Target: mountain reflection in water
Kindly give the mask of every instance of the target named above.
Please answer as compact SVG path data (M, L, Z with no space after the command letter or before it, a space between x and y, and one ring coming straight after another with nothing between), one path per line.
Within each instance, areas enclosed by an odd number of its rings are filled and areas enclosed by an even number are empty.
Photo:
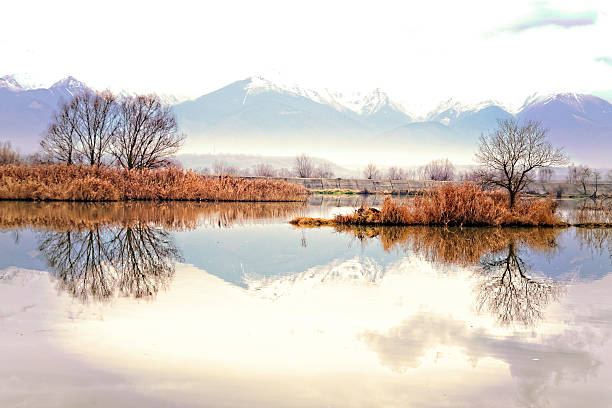
M612 306L609 295L612 286L610 230L567 229L382 227L295 229L287 220L302 215L328 217L340 211L351 211L350 204L338 201L341 207L294 204L248 203L0 203L0 299L0 345L4 351L0 371L0 406L143 406L283 406L385 407L390 406L483 407L496 406L563 407L611 405Z

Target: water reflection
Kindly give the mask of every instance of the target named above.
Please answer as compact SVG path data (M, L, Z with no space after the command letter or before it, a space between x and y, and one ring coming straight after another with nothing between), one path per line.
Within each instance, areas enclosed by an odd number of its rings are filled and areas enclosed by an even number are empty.
M388 252L398 250L408 254L413 253L421 256L430 262L451 264L465 266L479 263L483 256L505 250L511 243L516 247L522 247L544 253L552 253L558 246L557 241L562 233L563 229L545 228L454 228L432 227L393 227L381 226L379 227L338 227L337 231L350 234L365 244L370 240L375 238L379 239L384 250Z
M487 311L496 318L499 325L506 326L517 323L527 326L533 326L544 318L544 311L551 301L558 301L564 289L559 283L549 279L537 278L530 276L528 264L519 256L519 250L516 242L509 242L506 254L487 254L481 262L481 268L476 289L476 303L479 311Z
M549 278L535 277L528 264L521 256L521 252L529 251L552 256L559 248L558 239L563 230L548 228L442 228L420 227L364 227L359 228L339 228L339 231L351 233L361 241L378 237L386 251L398 249L408 253L416 254L431 262L474 267L475 293L475 303L478 311L490 313L501 327L517 324L531 328L544 318L544 311L551 302L558 301L564 290L561 284Z
M130 392L151 397L150 406L392 406L522 406L539 407L610 406L612 312L609 295L612 285L609 230L468 228L454 229L417 227L295 230L286 221L302 210L324 216L337 209L268 204L162 203L69 204L0 203L0 227L12 231L0 237L0 346L5 350L0 378L10 379L0 387L0 406L91 405L94 398L104 405L115 406L113 396L131 406ZM14 232L20 232L19 243L10 241Z
M95 227L79 230L57 231L46 231L41 234L39 248L41 253L46 259L51 272L57 277L60 289L83 301L94 300L105 300L117 296L127 296L137 298L145 298L155 296L161 288L166 288L174 273L174 262L180 258L180 252L176 246L173 239L167 231L142 223L120 227Z
M306 207L304 203L223 203L201 202L130 202L88 203L58 202L43 203L31 202L10 202L0 202L0 230L10 230L28 228L54 230L69 230L87 228L94 226L123 226L138 222L157 226L172 231L192 230L204 226L228 227L232 225L253 221L275 222L303 214Z

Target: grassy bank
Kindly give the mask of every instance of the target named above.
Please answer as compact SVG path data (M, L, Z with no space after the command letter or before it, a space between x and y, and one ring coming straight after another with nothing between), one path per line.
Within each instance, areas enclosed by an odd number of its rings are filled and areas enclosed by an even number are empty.
M217 201L305 201L309 192L304 188L284 181L227 177L205 177L194 172L174 168L158 170L128 171L105 167L54 165L38 166L0 165L0 199L9 200L76 201L170 200Z
M295 225L307 226L332 225L408 225L453 226L563 226L567 225L556 213L556 204L550 200L527 200L519 201L513 210L509 210L507 195L500 191L488 192L471 183L448 184L432 189L410 201L399 202L390 197L386 198L381 209L367 208L360 208L350 215L339 215L332 219L296 218L290 222Z

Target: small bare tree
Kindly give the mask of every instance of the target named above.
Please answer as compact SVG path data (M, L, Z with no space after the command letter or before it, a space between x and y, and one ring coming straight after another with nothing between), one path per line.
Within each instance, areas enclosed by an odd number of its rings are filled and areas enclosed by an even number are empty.
M0 165L18 164L20 162L20 158L18 153L12 149L11 143L8 141L0 143Z
M157 168L169 166L172 157L181 147L185 138L178 130L176 118L170 106L163 103L157 95L139 95L126 97L119 101L118 112L118 123L111 147L112 154L118 165L128 170L134 169Z
M455 175L455 166L447 159L433 160L424 167L424 171L426 179L438 181L450 181L454 179Z
M323 178L332 178L334 175L331 164L329 163L325 162L314 168L314 177Z
M576 166L572 165L568 167L567 182L576 186L582 189L584 195L588 194L587 190L590 180L593 175L593 171L590 167L582 165Z
M276 172L272 166L268 164L263 163L259 163L254 166L254 175L262 177L274 177L276 174Z
M387 178L390 180L401 180L406 179L406 172L402 169L396 166L391 166L387 171Z
M601 181L601 175L600 171L596 170L594 170L592 174L593 183L593 193L589 196L593 199L597 199L598 195L599 185Z
M371 163L369 163L365 168L363 172L365 178L372 180L373 179L379 179L380 177L380 172L375 164Z
M538 179L540 183L546 183L550 182L553 176L554 172L555 171L551 168L540 168L538 172Z
M312 159L308 156L303 153L295 157L295 166L294 170L297 177L304 178L308 178L313 177L314 173L314 165Z
M221 161L217 160L213 163L213 174L220 175L237 175L239 171L236 167L232 166L229 165L226 161L220 160Z
M479 149L475 157L482 166L479 170L479 178L485 183L506 189L509 194L509 208L514 208L518 194L529 184L534 181L534 170L555 166L565 165L568 159L561 149L553 147L546 137L547 131L539 123L531 121L521 125L513 119L498 121L498 129L486 136L481 135Z

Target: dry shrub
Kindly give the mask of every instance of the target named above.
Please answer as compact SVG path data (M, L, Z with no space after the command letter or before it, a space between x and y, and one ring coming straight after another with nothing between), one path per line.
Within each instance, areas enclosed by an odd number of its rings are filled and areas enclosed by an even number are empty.
M290 223L297 226L306 227L331 226L335 225L334 221L329 219L316 218L304 217L297 217L290 221Z
M235 201L305 201L309 192L301 186L277 180L245 179L230 177L205 177L194 172L176 168L130 171L106 167L54 165L28 166L10 166L0 166L0 199L36 200L91 201L151 200Z
M509 209L507 196L501 191L484 191L475 184L467 182L460 184L446 184L440 187L432 189L410 201L398 202L390 197L386 198L380 211L372 208L360 208L354 214L336 216L333 222L337 224L364 225L424 225L457 226L555 226L564 224L556 214L556 204L551 200L530 200L520 201L513 211Z

